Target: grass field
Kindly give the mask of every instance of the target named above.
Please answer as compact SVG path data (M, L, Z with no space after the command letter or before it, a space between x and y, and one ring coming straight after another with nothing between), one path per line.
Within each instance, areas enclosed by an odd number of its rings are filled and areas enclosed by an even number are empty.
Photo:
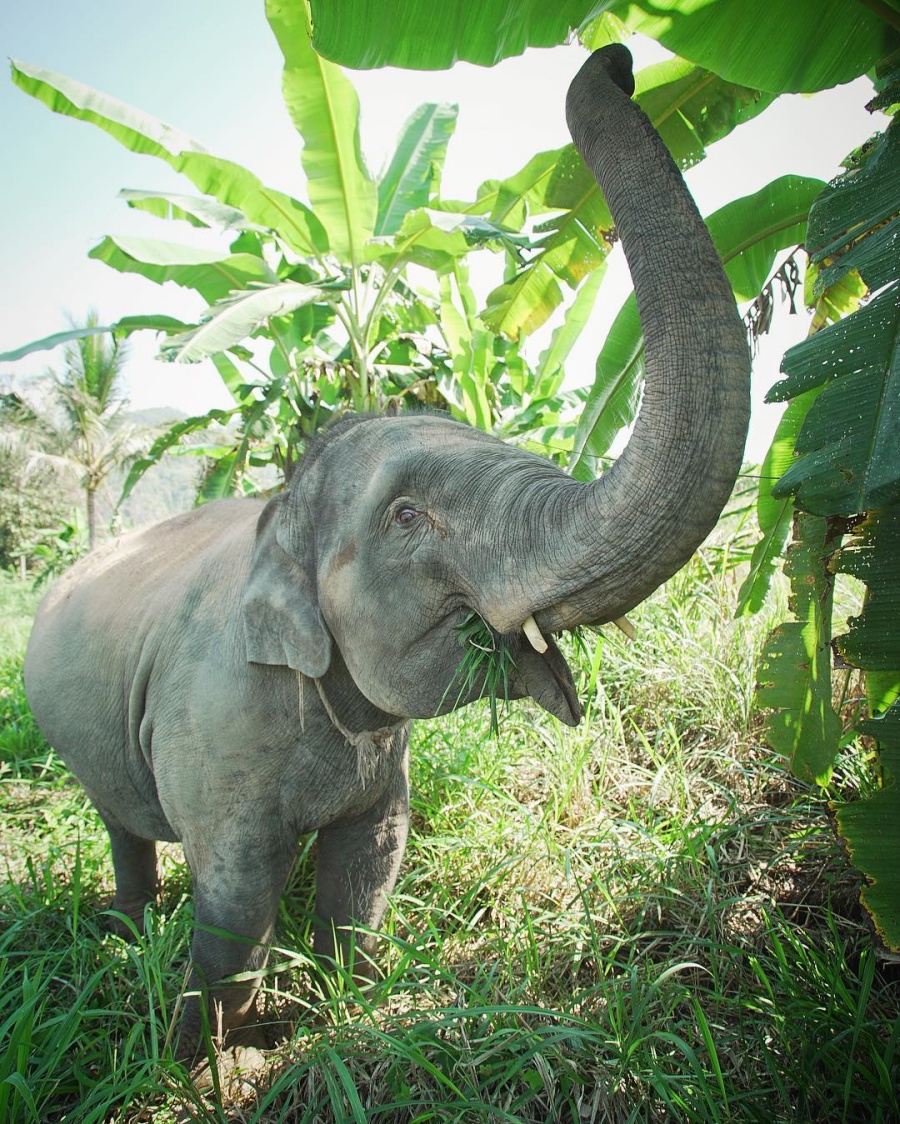
M338 981L313 1018L306 1006L314 840L305 843L284 901L265 994L268 1010L295 1023L292 1035L252 1076L199 1087L165 1050L183 977L191 923L190 883L175 847L164 853L164 892L143 939L129 944L105 931L103 910L113 891L105 835L85 796L35 730L21 692L21 656L35 597L9 579L0 586L0 749L3 885L0 913L0 1121L573 1121L811 1121L885 1122L900 1120L900 970L879 954L859 903L857 882L832 834L828 801L854 795L867 782L853 754L841 761L830 794L807 789L788 777L759 743L760 723L752 708L755 655L771 620L733 621L736 579L731 550L709 549L633 616L639 639L589 634L585 651L575 656L589 715L575 731L522 702L501 715L500 739L491 738L486 705L416 727L412 753L413 831L379 954L387 979L375 998Z

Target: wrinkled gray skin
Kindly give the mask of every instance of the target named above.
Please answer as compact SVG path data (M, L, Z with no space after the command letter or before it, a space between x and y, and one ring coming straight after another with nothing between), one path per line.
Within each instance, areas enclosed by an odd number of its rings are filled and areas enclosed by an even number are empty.
M581 719L571 675L550 634L619 618L683 565L713 526L739 470L748 418L749 361L745 336L718 258L679 174L643 113L628 98L633 87L628 51L617 46L593 54L571 84L566 111L572 136L606 195L631 266L646 340L646 391L633 439L612 469L594 485L574 482L553 464L437 415L370 418L338 426L308 455L287 491L267 503L239 500L216 503L117 541L81 562L51 590L39 612L27 654L25 686L40 727L84 785L109 829L117 886L114 906L139 922L156 889L155 840L180 840L193 875L196 923L192 954L196 978L221 1005L226 1029L246 1023L253 1011L254 984L223 985L224 977L261 968L299 836L318 829L315 951L327 961L354 923L376 930L395 881L407 834L407 719L430 716L481 694L477 686L462 700L452 682L462 654L456 628L473 608L513 645L517 666L513 694L530 696L569 725ZM367 754L350 744L323 708L316 679L342 728L355 732L394 728ZM200 1031L200 1003L190 1000L183 1015L180 1051L192 1054ZM525 642L521 626L533 614L551 646L541 656ZM356 947L371 953L371 935L357 935Z

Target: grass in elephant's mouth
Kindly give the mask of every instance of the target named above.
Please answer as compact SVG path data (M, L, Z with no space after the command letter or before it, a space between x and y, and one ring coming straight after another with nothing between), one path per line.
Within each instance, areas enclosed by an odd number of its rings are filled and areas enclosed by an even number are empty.
M499 699L506 703L509 698L509 678L515 664L511 649L503 637L495 632L477 612L473 611L468 614L457 630L463 653L457 673L448 690L456 689L458 699L466 696L473 686L483 677L486 697L489 701L491 734L499 735Z

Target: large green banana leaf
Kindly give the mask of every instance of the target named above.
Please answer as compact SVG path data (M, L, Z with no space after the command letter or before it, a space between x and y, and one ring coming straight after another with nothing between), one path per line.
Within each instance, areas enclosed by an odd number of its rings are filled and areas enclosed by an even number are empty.
M795 566L794 589L818 590L823 616L834 572L849 573L867 585L862 612L833 643L845 664L865 670L869 717L859 729L879 741L882 789L873 796L838 810L839 828L855 861L872 882L862 896L887 944L900 951L900 832L900 789L897 784L900 659L897 624L900 613L900 283L897 254L900 225L900 130L895 115L887 131L855 153L848 174L827 187L811 209L807 244L816 278L813 291L860 276L877 294L860 308L790 350L783 361L786 378L773 389L771 398L798 400L816 394L796 441L796 458L772 490L774 499L790 499L802 510L788 558L797 553L804 566ZM807 649L806 675L798 674L795 649L778 649L779 633L809 635L811 609L804 594L790 605L797 619L782 626L767 651L768 681L777 685L777 695L760 690L760 703L779 707L793 733L791 766L799 776L818 776L835 743L830 720L809 722L824 714L825 692L831 690L830 646ZM900 70L895 61L877 99L882 108L894 110L900 100ZM808 551L804 527L830 527L833 540ZM810 677L813 671L823 693L816 699ZM771 741L780 749L775 729Z
M897 249L900 244L900 127L895 116L888 130L864 150L862 167L855 167L828 188L811 208L808 247L811 259L820 269L816 284L817 291L846 277L850 270L856 270L873 291L886 286L869 304L790 350L784 360L785 379L772 388L770 399L782 401L815 385L827 384L807 417L796 446L798 457L775 488L775 495L793 495L803 509L825 515L846 515L900 504L900 296ZM895 77L895 89L900 90L900 79Z
M772 494L774 485L793 462L796 439L807 414L819 392L819 388L814 388L791 402L783 414L776 429L772 442L760 468L756 507L758 523L761 535L752 552L748 573L740 589L736 616L758 612L762 606L789 536L794 512L794 504L790 497L777 498Z
M861 893L862 900L868 910L885 945L896 951L900 950L900 703L895 703L882 718L869 720L862 724L862 732L876 739L881 747L882 787L863 800L841 806L837 810L838 831L847 844L852 862L866 877L868 883Z
M449 141L455 130L458 110L454 105L429 103L420 106L405 123L393 156L378 181L378 210L374 233L378 236L393 235L399 231L405 217L409 212L428 206L436 192Z
M895 0L866 5L855 0L710 0L558 0L447 0L439 5L430 0L308 0L313 26L313 45L325 57L358 70L389 65L418 69L445 69L460 59L489 66L530 46L546 47L565 42L572 31L607 10L621 16L630 28L657 38L670 50L739 83L776 92L817 90L844 83L866 71L891 48L900 19ZM299 11L306 0L289 0Z
M301 160L308 179L307 190L313 210L328 232L330 248L338 257L356 266L362 259L364 245L374 231L378 205L376 184L365 165L360 145L358 96L355 89L338 67L313 51L307 33L306 12L292 0L266 0L266 15L284 56L285 62L282 79L283 97L290 116L303 142Z
M159 218L182 220L195 227L208 228L215 227L225 231L251 229L262 230L259 226L248 222L245 215L236 208L226 206L209 197L197 196L168 192L121 189L118 196L131 208L143 211Z
M287 244L298 254L316 256L328 249L328 238L323 225L307 206L292 197L268 187L244 167L212 155L195 141L160 120L66 76L24 63L12 61L13 83L57 113L94 124L132 151L157 157L188 178L200 192L241 211L249 221L268 229L276 229Z
M760 660L758 702L767 711L766 730L768 743L785 757L793 774L806 781L827 784L841 733L841 720L833 710L830 647L834 578L820 563L836 548L840 535L822 518L799 512L795 518L793 539L784 569L791 581L791 609L795 619L783 623L771 635Z
M204 250L179 243L135 237L107 236L90 251L89 257L99 260L121 272L137 273L160 285L168 281L196 290L210 305L253 282L274 283L279 278L260 257L251 254Z
M324 299L326 294L323 288L287 281L268 285L248 288L219 300L215 306L209 309L199 325L184 333L167 338L161 346L161 357L176 362L196 362L232 347L246 338L260 325L271 318L282 316L303 306Z

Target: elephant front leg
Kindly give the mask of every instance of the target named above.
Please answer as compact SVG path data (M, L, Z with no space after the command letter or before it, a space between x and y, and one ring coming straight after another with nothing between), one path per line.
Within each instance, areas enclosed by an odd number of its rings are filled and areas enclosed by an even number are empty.
M278 905L293 860L293 848L265 847L251 857L246 846L232 854L223 849L199 861L188 844L184 849L194 876L194 932L192 944L192 971L179 1030L177 1056L188 1060L197 1054L207 1031L214 1038L230 1036L235 1043L233 1032L254 1021L258 985L268 957L268 947L277 917ZM248 1029L244 1036L250 1041L261 1036Z
M338 963L352 969L354 977L362 981L371 980L375 974L372 959L377 938L375 932L381 923L389 896L395 886L408 834L408 792L405 767L398 775L392 789L377 805L356 819L319 830L317 845L316 922L314 936L314 953L326 970Z

